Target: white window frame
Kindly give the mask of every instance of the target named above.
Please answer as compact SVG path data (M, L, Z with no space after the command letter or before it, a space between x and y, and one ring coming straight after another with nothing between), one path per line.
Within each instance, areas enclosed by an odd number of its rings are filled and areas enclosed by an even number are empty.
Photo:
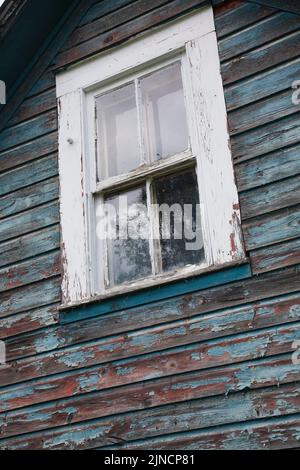
M192 275L243 261L245 256L240 227L240 214L227 128L227 119L212 8L207 6L199 10L179 18L86 61L57 74L56 81L59 115L59 148L60 206L62 241L63 276L62 283L63 304L71 304L99 295L110 295ZM168 62L173 62L181 56L191 150L167 159L158 161L144 168L130 171L131 181L147 176L161 174L174 165L180 168L196 159L199 194L202 211L202 225L206 259L202 264L151 278L104 291L102 273L95 267L101 263L94 263L96 254L93 194L114 187L118 189L125 184L128 175L115 176L97 183L96 178L95 142L92 132L94 128L94 109L95 96L107 89L111 89L144 73L159 68Z

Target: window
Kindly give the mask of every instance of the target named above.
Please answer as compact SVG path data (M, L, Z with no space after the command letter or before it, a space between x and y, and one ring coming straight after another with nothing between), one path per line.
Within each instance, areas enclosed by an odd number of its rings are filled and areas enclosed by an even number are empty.
M89 140L96 138L96 184L93 203L96 222L107 226L97 244L96 257L100 265L105 267L96 282L100 285L102 273L102 290L165 273L171 273L181 268L205 266L205 256L202 235L198 184L196 170L196 159L192 152L189 135L185 89L183 82L183 57L181 53L170 60L160 61L154 66L143 69L92 93L89 100L88 112L92 113L94 108L95 125L89 128ZM126 223L121 233L120 224L123 218ZM103 213L104 207L108 210L105 218ZM104 216L97 220L100 213Z
M238 203L227 133L225 105L219 68L219 62L211 8L207 6L200 11L187 15L92 60L57 75L57 93L59 100L59 152L61 191L61 215L64 263L63 291L65 303L159 283L241 261L244 255L240 234Z

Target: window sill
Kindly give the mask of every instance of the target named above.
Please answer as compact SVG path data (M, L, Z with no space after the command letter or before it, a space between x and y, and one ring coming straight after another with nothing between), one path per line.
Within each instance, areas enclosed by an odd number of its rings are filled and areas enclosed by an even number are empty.
M161 276L155 278L149 279L125 286L115 288L104 294L95 296L71 303L63 304L59 307L61 323L69 323L129 308L137 307L151 302L155 302L220 285L251 277L251 270L249 260L246 258L239 261L230 262L220 266L214 266L181 270L173 275Z

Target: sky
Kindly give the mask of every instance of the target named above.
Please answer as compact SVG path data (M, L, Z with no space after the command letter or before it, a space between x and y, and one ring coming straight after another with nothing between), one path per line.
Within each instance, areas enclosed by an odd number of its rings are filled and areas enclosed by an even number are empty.
M6 0L0 0L0 7L4 2Z

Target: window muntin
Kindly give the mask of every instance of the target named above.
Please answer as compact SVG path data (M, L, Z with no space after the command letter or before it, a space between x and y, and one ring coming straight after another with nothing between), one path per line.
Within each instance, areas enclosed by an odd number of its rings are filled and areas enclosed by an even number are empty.
M96 201L96 213L105 213L105 218L100 222L105 224L105 240L97 244L97 258L99 264L105 266L103 284L104 288L110 288L182 269L205 264L205 257L200 216L199 196L195 160L189 149L189 136L186 105L185 101L181 59L177 57L167 63L161 62L152 69L147 69L123 83L115 85L101 93L94 93L95 106L97 177L99 184L94 194ZM119 233L123 219L127 220L126 233ZM156 166L156 174L147 176L147 169ZM186 165L186 156L189 155L188 169L181 169L182 162ZM115 175L121 179L113 185ZM136 182L132 181L132 171L134 171Z

